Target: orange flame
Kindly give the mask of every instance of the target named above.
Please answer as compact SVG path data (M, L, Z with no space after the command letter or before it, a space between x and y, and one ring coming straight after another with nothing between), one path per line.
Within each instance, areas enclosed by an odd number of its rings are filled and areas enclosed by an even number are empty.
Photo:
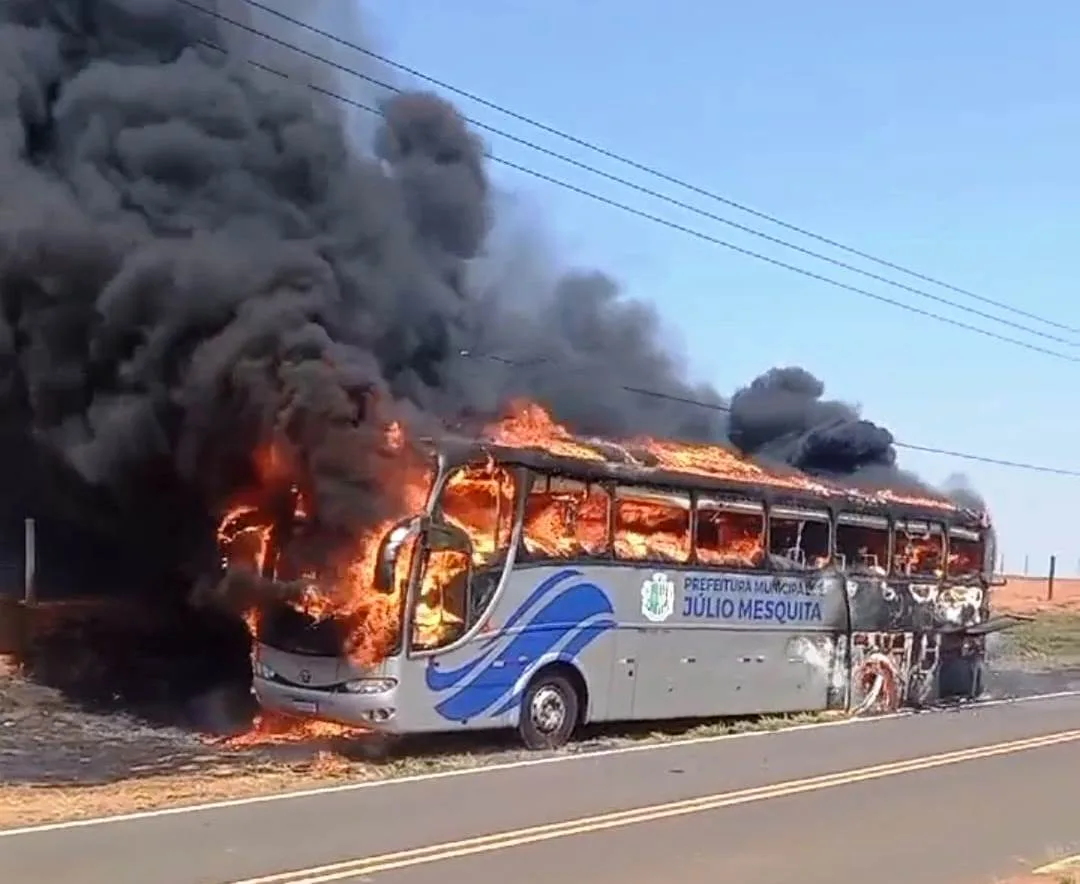
M316 719L302 719L263 711L256 716L251 728L243 733L228 737L220 741L221 746L232 749L240 749L258 746L291 744L330 740L356 738L370 732L360 728L356 728Z

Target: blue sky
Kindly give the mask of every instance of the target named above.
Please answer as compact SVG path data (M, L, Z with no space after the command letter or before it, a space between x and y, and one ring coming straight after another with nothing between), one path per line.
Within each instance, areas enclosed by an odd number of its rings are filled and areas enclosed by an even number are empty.
M514 0L366 0L363 19L370 43L400 62L758 209L951 283L1080 328L1074 256L1080 216L1080 6L1063 3L975 2L886 4L773 2L742 4L647 0ZM1080 470L1079 363L1060 360L964 332L761 263L496 166L496 181L533 204L566 266L595 266L616 275L630 296L655 304L694 376L729 392L773 364L802 364L825 380L830 395L863 404L864 416L888 426L901 441ZM989 501L1001 532L1007 567L1018 571L1029 554L1032 573L1043 573L1049 554L1059 554L1059 573L1080 568L1080 540L1071 522L1080 480L904 452L901 463L934 482L962 469ZM857 278L491 137L494 153L698 229L905 301L1080 356L1080 348L1055 345ZM738 221L759 226L764 223L655 181L461 99L463 112ZM334 51L345 64L362 61Z

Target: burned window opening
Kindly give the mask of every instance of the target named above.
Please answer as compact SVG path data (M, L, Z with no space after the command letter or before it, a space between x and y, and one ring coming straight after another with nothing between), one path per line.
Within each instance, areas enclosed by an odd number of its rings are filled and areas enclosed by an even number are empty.
M944 576L945 553L945 538L943 527L937 523L922 521L909 520L895 522L893 530L893 554L892 571L898 575L940 578Z
M576 557L606 557L610 551L609 534L610 495L602 485L557 476L537 475L524 503L522 539L523 558L527 560Z
M842 513L837 517L835 551L835 560L838 567L849 572L872 574L883 576L887 574L889 555L889 528L887 518L848 513Z
M510 471L491 462L457 468L448 478L439 497L438 510L444 520L467 534L472 544L474 565L480 566L496 564L504 559L509 547L514 513L515 479Z
M765 556L765 521L763 504L746 501L729 501L714 499L702 499L698 501L695 541L697 559L701 564L729 568L755 569L763 567Z
M981 534L977 531L955 527L949 531L949 548L947 572L948 576L959 578L973 578L982 574L987 562L987 547Z
M818 569L826 566L830 560L831 535L830 518L826 511L773 508L770 513L770 563L781 569Z
M630 487L619 487L614 504L614 551L617 559L631 561L656 561L683 563L689 560L691 547L690 520L691 512L689 495L648 490Z
M470 571L469 553L461 549L426 549L414 610L412 642L414 649L424 651L447 646L461 637L469 626L468 588Z

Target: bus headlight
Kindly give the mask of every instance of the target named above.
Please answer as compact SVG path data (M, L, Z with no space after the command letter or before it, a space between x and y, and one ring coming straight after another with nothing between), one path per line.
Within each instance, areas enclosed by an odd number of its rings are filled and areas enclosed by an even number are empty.
M277 676L274 670L260 661L256 660L252 664L253 675L257 678L265 680L274 680Z
M369 679L363 678L349 681L344 684L344 687L347 692L357 694L377 694L386 692L394 688L397 684L397 680L392 678L377 678Z

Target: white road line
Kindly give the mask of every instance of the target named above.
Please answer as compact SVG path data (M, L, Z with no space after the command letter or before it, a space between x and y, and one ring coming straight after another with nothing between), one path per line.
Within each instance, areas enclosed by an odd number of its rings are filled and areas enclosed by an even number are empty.
M473 776L546 765L709 744L844 726L865 725L914 716L916 711L906 710L887 715L803 724L771 731L755 731L678 739L655 743L645 743L500 763L486 764L481 763L476 766L400 777L391 777L308 789L258 795L241 798L178 806L0 830L0 839L21 836L234 808L260 804L353 792L369 789L422 783L458 777ZM1080 696L1080 689L1018 698L985 701L952 709L961 712ZM939 711L953 711L948 706Z

